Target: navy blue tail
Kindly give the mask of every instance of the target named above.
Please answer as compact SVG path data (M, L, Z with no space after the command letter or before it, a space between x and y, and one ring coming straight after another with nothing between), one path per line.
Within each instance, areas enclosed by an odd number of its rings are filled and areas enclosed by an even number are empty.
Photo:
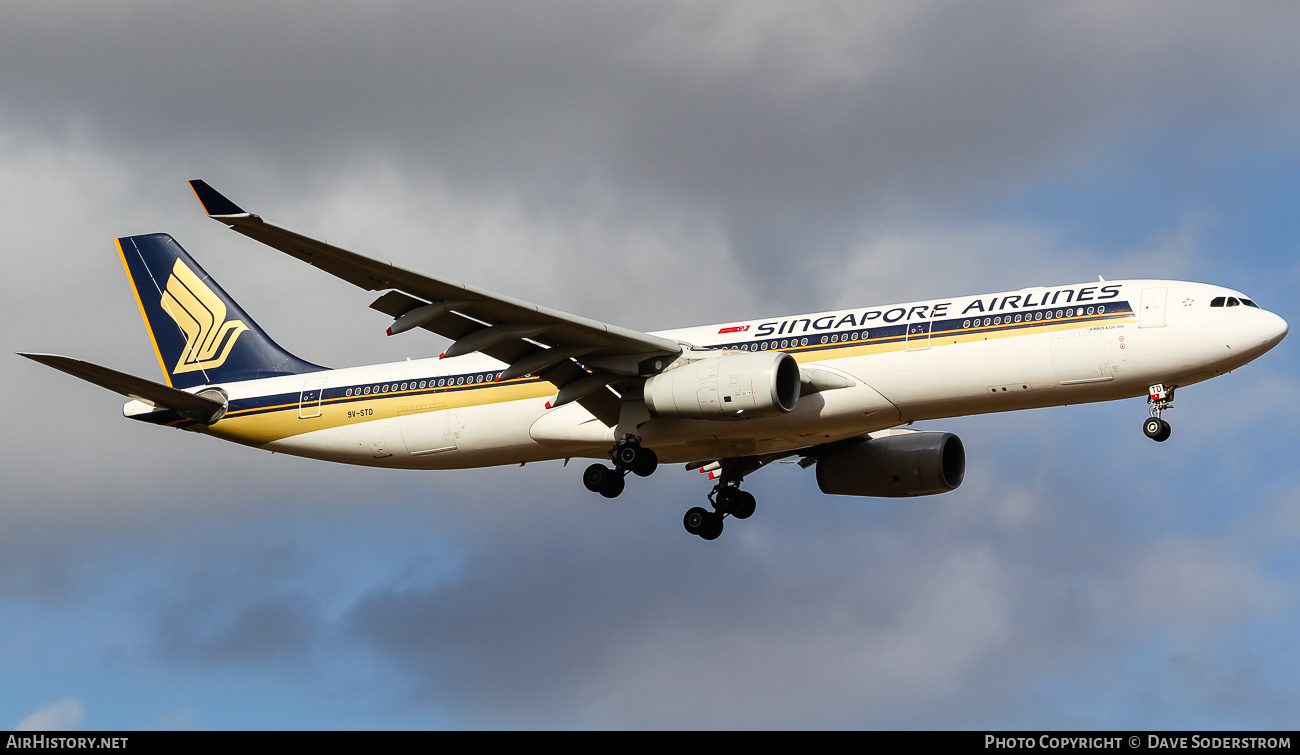
M298 359L275 343L167 233L118 238L119 250L168 383L177 388L319 371L326 368Z

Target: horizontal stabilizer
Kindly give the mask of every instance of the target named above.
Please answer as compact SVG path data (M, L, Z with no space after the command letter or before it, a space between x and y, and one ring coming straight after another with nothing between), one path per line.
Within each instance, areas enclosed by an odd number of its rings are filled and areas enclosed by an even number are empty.
M223 403L81 360L59 355L49 354L19 353L19 355L118 393L159 407L173 410L198 421L208 421L224 411L225 407Z

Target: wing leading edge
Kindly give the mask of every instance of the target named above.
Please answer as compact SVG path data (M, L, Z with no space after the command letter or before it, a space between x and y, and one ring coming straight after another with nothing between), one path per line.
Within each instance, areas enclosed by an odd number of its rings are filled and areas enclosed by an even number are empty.
M478 351L509 365L501 377L506 380L532 373L553 384L559 391L555 405L577 401L609 426L617 424L620 400L605 387L624 377L643 375L642 363L650 359L678 356L684 347L676 341L616 326L430 276L351 252L272 224L236 205L200 179L189 182L206 213L234 230L368 291L388 290L370 306L394 318L389 335L419 327L454 341L443 356L451 357Z

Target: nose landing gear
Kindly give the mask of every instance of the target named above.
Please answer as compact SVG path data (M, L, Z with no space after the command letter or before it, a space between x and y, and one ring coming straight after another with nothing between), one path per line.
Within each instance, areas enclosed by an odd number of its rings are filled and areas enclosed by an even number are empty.
M1176 386L1167 387L1163 384L1156 384L1149 387L1148 400L1151 416L1143 423L1143 431L1146 436L1157 442L1164 442L1170 437L1172 429L1169 423L1161 418L1161 414L1165 410L1173 407L1172 402Z

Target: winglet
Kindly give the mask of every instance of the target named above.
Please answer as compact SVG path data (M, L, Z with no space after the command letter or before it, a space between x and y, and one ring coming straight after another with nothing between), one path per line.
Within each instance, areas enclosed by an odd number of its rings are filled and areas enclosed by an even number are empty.
M212 217L235 215L247 215L248 213L223 195L218 192L201 179L196 179L188 182L207 214Z

